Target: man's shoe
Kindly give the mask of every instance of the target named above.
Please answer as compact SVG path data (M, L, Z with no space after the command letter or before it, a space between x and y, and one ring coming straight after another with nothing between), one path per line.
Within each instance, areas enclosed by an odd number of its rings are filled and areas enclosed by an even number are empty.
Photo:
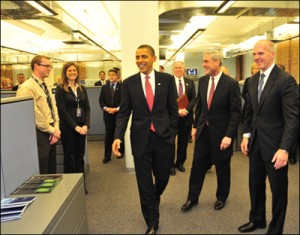
M266 224L256 224L252 222L249 222L245 224L239 227L238 226L238 231L242 233L251 232L257 229L258 228L265 228L266 226Z
M103 161L104 164L109 163L107 162L111 161L111 158L104 158Z
M174 176L176 173L176 171L174 167L172 167L170 171L170 175Z
M156 232L158 229L158 225L155 226L149 227L147 228L149 229L147 229L145 234L156 234Z
M185 172L185 169L183 165L177 165L177 169L182 172Z
M216 210L220 210L221 209L225 206L225 202L221 201L222 200L217 200L214 205L214 209Z
M181 208L182 211L185 212L190 211L193 206L199 203L194 201L188 200Z
M88 194L88 191L85 187L85 194Z

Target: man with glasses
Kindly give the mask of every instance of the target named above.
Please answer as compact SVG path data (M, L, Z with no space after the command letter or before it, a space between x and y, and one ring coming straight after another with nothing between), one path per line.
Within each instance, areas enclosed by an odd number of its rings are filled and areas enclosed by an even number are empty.
M21 85L19 87L17 91L17 96L32 96L34 100L35 120L37 135L37 141L39 162L40 174L56 174L56 150L55 145L60 137L59 121L57 109L55 101L45 82L45 78L48 77L50 72L52 68L50 58L41 55L37 55L32 59L31 64L31 68L33 72L32 76Z

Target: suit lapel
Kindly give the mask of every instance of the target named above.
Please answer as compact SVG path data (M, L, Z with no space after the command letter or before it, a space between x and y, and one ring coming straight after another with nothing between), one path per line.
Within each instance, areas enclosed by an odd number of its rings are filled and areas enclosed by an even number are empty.
M207 98L208 84L209 80L209 76L207 76L203 78L202 77L203 81L199 89L201 90L200 94L203 94L203 97L201 97L204 101L205 99L205 102L207 110L208 110Z
M134 84L136 85L135 90L137 97L144 97L140 99L143 103L143 105L147 106L148 110L149 109L148 105L144 91L143 86L145 85L142 82L141 76L139 72L137 75L136 73L136 78L135 76L136 82Z
M274 82L276 78L276 72L275 67L274 67L269 76L269 78L268 78L261 95L260 102L258 103L258 107L259 109L262 105L264 101L274 84ZM257 89L256 92L257 94ZM257 82L258 84L258 81Z
M162 91L163 93L162 84L162 78L160 77L159 76L156 72L155 70L155 89L154 100L153 107L152 111L154 109L157 104L157 101L160 99L158 98L160 95Z

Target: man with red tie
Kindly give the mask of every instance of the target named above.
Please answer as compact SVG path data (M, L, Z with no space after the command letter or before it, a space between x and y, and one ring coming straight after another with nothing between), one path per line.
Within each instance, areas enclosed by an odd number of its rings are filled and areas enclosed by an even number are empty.
M176 173L176 168L181 172L185 172L184 164L186 160L187 156L187 149L189 137L191 134L191 129L193 122L193 110L195 105L196 99L196 93L195 88L194 81L185 77L184 78L185 73L185 69L183 61L175 61L173 65L173 72L176 85L177 89L178 98L182 97L185 93L189 101L187 106L183 108L184 107L179 107L178 111L179 117L178 124L177 147L176 152L174 148L173 161L173 165L171 169L170 174L174 176Z
M177 133L178 111L176 86L174 79L170 74L158 72L153 69L153 64L156 60L155 51L150 45L140 45L136 51L136 64L140 72L129 77L123 81L120 109L117 117L115 133L115 139L113 145L113 151L117 156L121 155L119 151L120 145L123 140L129 118L132 113L132 121L130 131L131 144L134 161L142 212L148 228L145 234L155 234L158 229L159 221L159 211L160 197L167 185L169 180L172 160L172 155L175 142L175 137Z
M192 135L195 140L194 156L192 166L189 182L189 190L187 200L181 209L184 212L189 211L194 205L198 204L198 199L201 192L207 170L211 169L211 165L215 165L217 177L217 184L216 201L214 205L214 210L219 210L223 208L229 195L230 187L230 163L233 152L233 142L237 134L237 130L241 117L241 96L239 86L237 81L222 72L222 65L223 55L218 51L213 50L204 52L202 65L205 71L205 76L199 78L197 99L194 123L192 131Z

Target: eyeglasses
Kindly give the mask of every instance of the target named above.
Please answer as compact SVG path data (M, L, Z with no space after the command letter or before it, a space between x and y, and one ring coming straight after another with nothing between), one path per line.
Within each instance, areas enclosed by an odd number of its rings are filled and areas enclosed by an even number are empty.
M48 64L49 65L41 64L37 64L40 66L47 67L45 68L52 69L52 66Z

